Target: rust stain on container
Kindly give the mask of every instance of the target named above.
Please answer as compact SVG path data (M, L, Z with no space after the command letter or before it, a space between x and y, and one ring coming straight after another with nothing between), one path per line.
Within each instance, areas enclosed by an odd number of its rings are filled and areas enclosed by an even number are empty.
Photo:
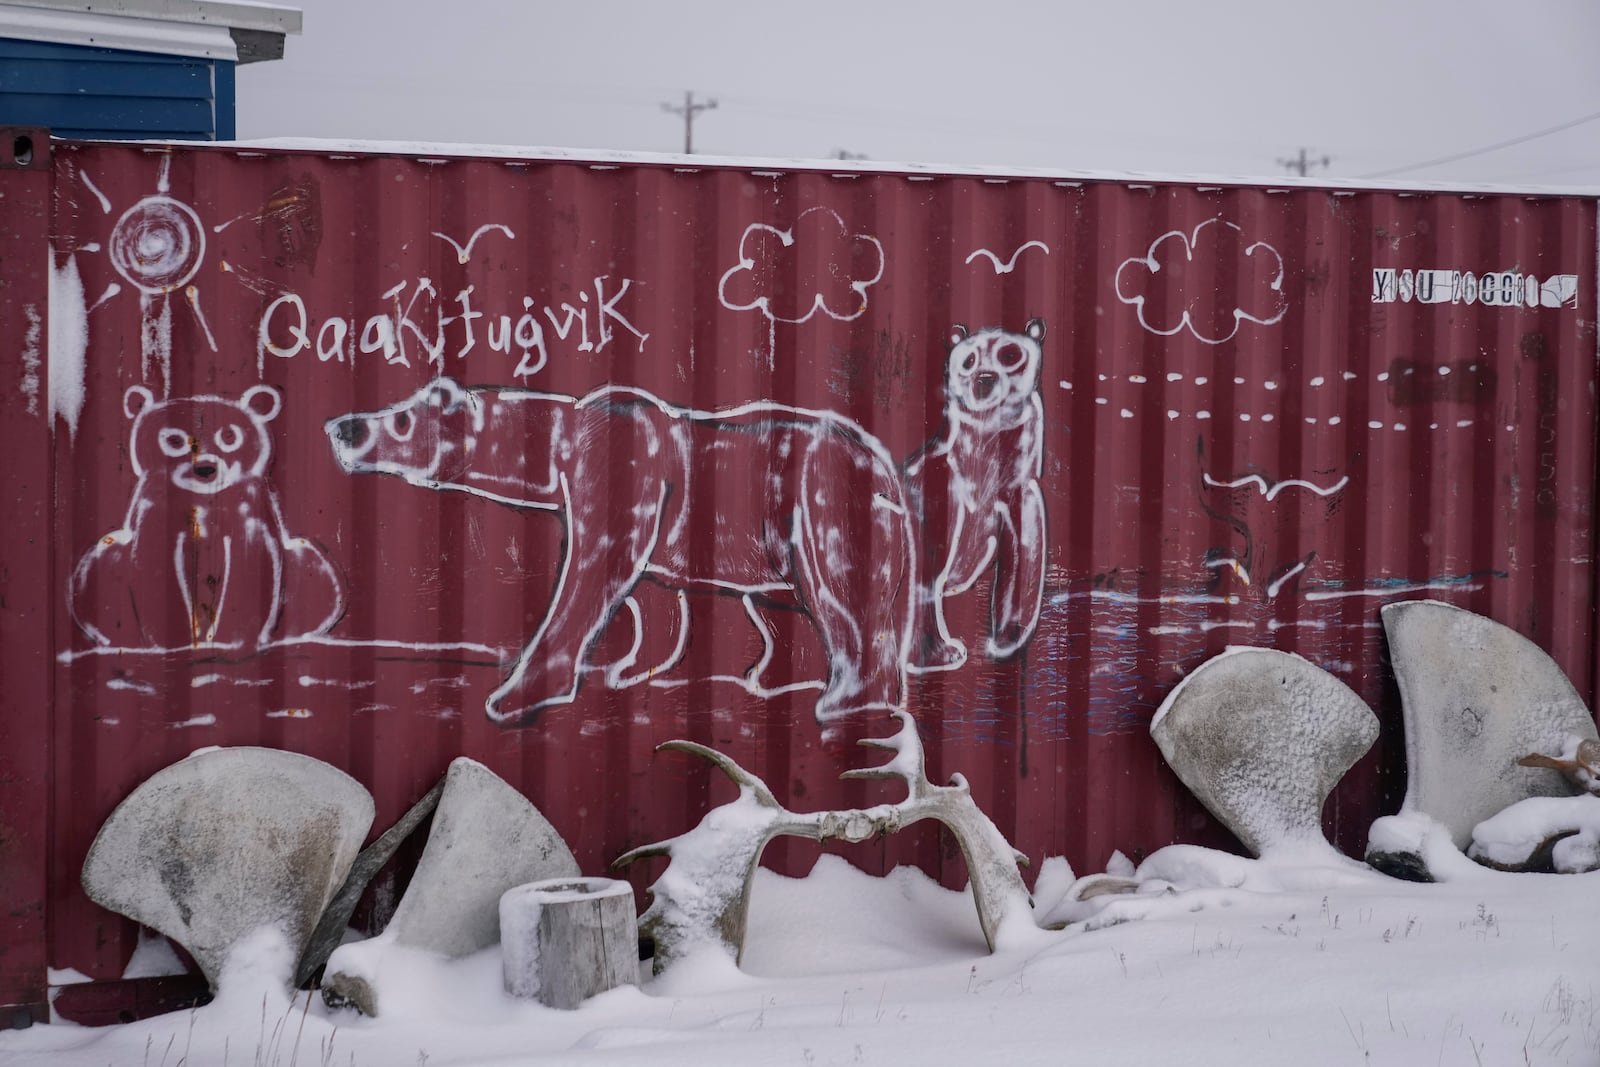
M1034 858L1063 853L1082 871L1179 840L1230 844L1165 767L1146 729L1157 705L1183 675L1231 643L1293 650L1340 676L1380 712L1384 734L1328 805L1330 831L1350 851L1403 793L1404 750L1377 609L1398 598L1443 598L1518 628L1551 652L1586 697L1594 696L1595 203L1591 200L1119 184L749 169L350 155L57 143L51 226L51 550L51 962L117 975L132 942L94 936L97 914L76 885L85 849L110 809L142 779L201 745L267 744L326 759L369 785L387 826L461 754L483 761L537 803L592 872L626 849L688 828L720 790L706 769L652 751L679 736L723 749L800 809L896 800L838 777L897 706L917 717L935 778L961 772L1004 833ZM959 882L961 861L933 832L850 853L869 868L909 862ZM768 856L786 870L810 862L804 847L777 844Z

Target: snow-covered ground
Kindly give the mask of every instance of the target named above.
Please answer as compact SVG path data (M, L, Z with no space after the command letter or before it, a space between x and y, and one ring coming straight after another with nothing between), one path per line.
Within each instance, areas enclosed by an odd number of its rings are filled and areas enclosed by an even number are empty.
M1600 1064L1600 875L1500 874L1462 862L1442 885L1402 883L1333 856L1277 856L1267 863L1176 845L1143 864L1144 893L1119 898L1063 931L1009 931L1008 945L989 955L969 895L942 889L914 869L875 879L825 855L807 879L758 875L743 969L714 953L688 959L661 978L599 996L571 1013L513 1001L502 993L498 948L449 964L421 959L398 965L383 982L384 1017L369 1020L301 994L292 1004L269 976L284 964L268 948L240 951L215 1003L198 1010L101 1030L60 1024L0 1035L0 1062L11 1065L344 1065L591 1063L648 1065L1040 1063L1214 1065L1265 1064ZM1035 895L1043 914L1056 905L1071 880L1063 862L1043 865Z

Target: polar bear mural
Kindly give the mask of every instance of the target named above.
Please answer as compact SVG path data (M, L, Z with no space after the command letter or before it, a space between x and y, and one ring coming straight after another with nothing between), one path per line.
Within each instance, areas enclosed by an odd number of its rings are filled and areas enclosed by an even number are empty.
M944 420L940 431L905 463L905 483L912 527L922 565L915 583L911 670L922 672L955 669L967 660L966 646L949 632L943 614L943 599L967 591L987 573L993 574L987 654L1003 660L1021 651L1036 629L1041 608L1046 559L1046 509L1038 481L1042 469L1044 421L1039 382L1045 324L1032 318L1021 333L991 327L972 333L959 324L951 329L946 367Z
M675 589L732 592L769 606L794 607L810 617L826 650L829 674L814 711L821 722L870 710L902 708L913 556L900 471L882 444L861 426L837 414L760 402L711 413L680 408L640 390L607 386L581 397L510 388L466 387L441 377L386 409L338 416L325 425L333 451L345 472L391 474L428 489L466 492L510 507L554 512L565 527L564 555L545 619L527 641L509 675L488 699L486 711L497 722L525 725L543 709L573 701L594 644L636 584L647 577ZM690 519L714 487L716 515ZM626 461L627 476L614 477L613 466Z

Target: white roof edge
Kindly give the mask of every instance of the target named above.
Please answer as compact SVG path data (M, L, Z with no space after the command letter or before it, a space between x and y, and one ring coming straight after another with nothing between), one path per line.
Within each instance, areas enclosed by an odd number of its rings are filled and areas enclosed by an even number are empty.
M28 6L9 1L0 3L0 37L41 42L238 62L237 45L225 26L201 25Z
M1251 176L1054 169L909 162L690 155L616 150L457 143L282 137L220 143L224 147L270 151L301 151L328 154L380 154L452 158L519 159L538 162L557 161L603 165L660 164L682 169L721 168L774 172L798 171L840 174L883 174L930 178L950 177L1105 182L1131 185L1148 184L1324 190L1330 192L1363 191L1600 198L1600 186L1550 186L1482 183L1286 177L1281 175ZM220 142L195 142L215 149Z
M282 34L301 34L303 26L303 13L299 8L250 0L8 0L4 6L21 6L122 18L134 18L154 21L206 25L230 29L251 30Z

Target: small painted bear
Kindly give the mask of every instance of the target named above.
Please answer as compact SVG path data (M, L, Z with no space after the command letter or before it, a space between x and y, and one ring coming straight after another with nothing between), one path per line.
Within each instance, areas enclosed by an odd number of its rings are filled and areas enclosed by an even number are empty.
M943 614L942 599L967 591L992 566L991 620L987 651L995 660L1015 655L1032 636L1039 619L1046 559L1046 511L1038 480L1042 470L1043 412L1039 388L1044 322L1033 318L1019 334L989 327L972 334L957 324L950 333L945 385L945 420L940 432L904 463L904 473L918 568L909 669L921 672L954 669L967 659L965 645L949 633Z
M137 480L122 527L109 532L81 558L70 581L69 606L74 621L96 645L120 648L216 647L254 649L279 638L326 633L343 613L342 595L335 570L316 544L288 533L277 498L266 476L272 449L267 425L281 409L278 391L265 385L249 388L238 401L216 396L195 396L157 402L149 390L135 385L124 396L124 412L131 418L130 451Z

